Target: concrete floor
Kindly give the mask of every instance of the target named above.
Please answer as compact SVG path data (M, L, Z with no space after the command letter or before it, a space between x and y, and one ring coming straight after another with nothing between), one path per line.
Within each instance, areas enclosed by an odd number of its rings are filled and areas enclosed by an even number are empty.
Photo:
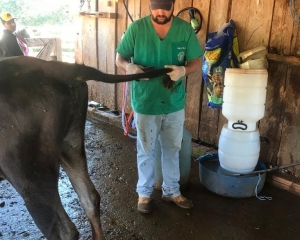
M260 201L255 197L244 199L227 198L213 193L202 186L199 179L198 162L192 159L192 164L189 188L182 193L194 202L194 208L190 210L184 210L177 207L173 204L169 204L161 201L161 192L156 190L153 195L155 211L150 215L143 215L136 211L137 197L135 190L135 185L137 180L135 140L124 136L122 129L92 118L88 118L86 128L86 146L90 175L102 197L101 203L102 223L105 236L108 240L118 239L139 240L220 240L287 240L300 239L300 230L299 226L300 216L299 197L288 192L274 187L266 183L260 195L272 197L272 201ZM0 239L12 239L16 240L31 239L45 239L39 231L34 224L24 205L23 201L5 180L0 185ZM76 225L81 235L80 239L91 239L90 227L76 195L73 190L64 172L62 170L59 185L60 194L65 208L72 220Z

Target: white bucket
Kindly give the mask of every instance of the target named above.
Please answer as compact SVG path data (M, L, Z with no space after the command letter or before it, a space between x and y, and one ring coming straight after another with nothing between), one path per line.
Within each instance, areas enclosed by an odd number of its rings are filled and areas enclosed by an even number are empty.
M218 150L218 154L221 167L226 170L235 173L247 173L253 171L258 163L260 150L260 139L259 130L257 129L254 131L235 131L228 128L227 124L225 124L222 129L221 134L219 139Z
M240 131L256 131L256 122L263 118L265 110L266 90L268 75L267 70L248 70L242 69L228 68L225 72L223 100L222 109L222 113L228 120L228 125L229 129Z

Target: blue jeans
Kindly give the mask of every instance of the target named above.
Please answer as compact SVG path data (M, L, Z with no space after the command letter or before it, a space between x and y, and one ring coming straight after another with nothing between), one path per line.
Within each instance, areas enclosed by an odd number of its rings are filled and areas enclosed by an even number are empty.
M170 197L175 197L180 195L179 182L180 177L179 160L179 153L181 146L183 134L183 126L185 119L185 114L184 109L173 113L161 115L148 115L135 113L134 117L137 131L137 161L138 173L137 192L140 197L149 197L153 191L155 180L155 144L158 137L160 142L162 155L161 157L163 181L162 188L163 195Z

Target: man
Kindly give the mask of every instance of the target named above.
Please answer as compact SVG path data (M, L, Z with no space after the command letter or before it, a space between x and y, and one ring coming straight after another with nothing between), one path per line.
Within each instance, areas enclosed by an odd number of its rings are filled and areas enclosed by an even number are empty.
M151 196L155 181L154 177L155 161L154 155L155 151L155 143L158 137L161 144L163 181L162 188L162 199L167 202L173 202L178 206L185 209L193 208L193 203L181 195L179 187L180 172L179 167L179 153L181 146L185 116L184 110L185 104L185 89L183 77L201 69L199 57L204 54L192 28L189 23L173 15L175 0L150 0L150 15L133 22L129 27L117 48L116 65L129 74L142 72L148 67L160 68L164 67L171 68L169 83L163 77L132 82L131 89L131 97L132 107L135 112L134 116L137 132L137 149L138 181L136 190L139 196L138 203L138 211L142 213L152 213Z
M14 33L16 31L16 27L15 18L8 12L3 12L0 17L3 25L6 28L3 30L3 34L2 37L0 41L0 48L2 51L0 50L3 53L0 55L6 57L17 56L28 55L28 50L27 46L22 39L18 38Z

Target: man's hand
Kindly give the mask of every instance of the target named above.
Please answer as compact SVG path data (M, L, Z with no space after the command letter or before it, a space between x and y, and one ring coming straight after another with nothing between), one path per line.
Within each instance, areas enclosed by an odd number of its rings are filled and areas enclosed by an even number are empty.
M130 74L133 74L144 73L143 66L130 63L126 66L126 72ZM149 80L149 78L141 78L143 79L139 79L142 80Z
M126 72L130 74L144 73L143 69L142 71L142 66L130 63L126 66Z
M176 81L178 81L181 77L185 76L186 72L186 70L184 66L169 65L165 65L165 68L171 68L173 71L169 73L166 73L170 76L171 80Z

